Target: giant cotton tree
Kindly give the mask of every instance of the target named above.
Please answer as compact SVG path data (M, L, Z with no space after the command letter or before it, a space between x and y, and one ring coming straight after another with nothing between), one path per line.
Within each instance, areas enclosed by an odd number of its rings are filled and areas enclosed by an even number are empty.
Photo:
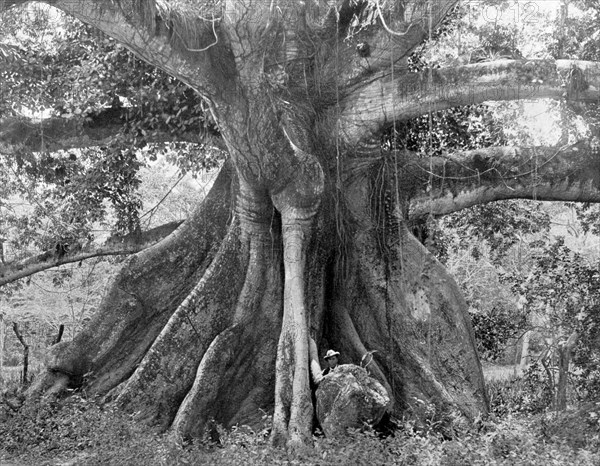
M410 73L407 58L455 8L457 1L318 1L266 0L174 1L56 0L47 2L110 35L148 62L179 79L205 99L230 157L207 198L184 224L162 242L131 257L120 272L95 319L73 342L58 345L51 353L47 372L35 390L54 393L68 386L84 386L87 392L104 396L150 423L186 436L200 434L210 420L227 425L258 423L262 408L273 413L273 437L276 443L302 443L309 439L313 414L309 364L315 348L336 348L343 353L343 362L357 362L364 351L376 349L373 373L393 396L395 413L415 411L422 402L433 402L441 409L457 409L469 418L486 411L485 390L464 300L454 280L408 230L405 219L446 213L479 203L511 197L600 201L600 157L584 140L572 146L541 148L494 147L427 158L382 143L382 136L396 123L431 111L493 100L552 98L594 101L598 98L598 65L586 62L506 60Z

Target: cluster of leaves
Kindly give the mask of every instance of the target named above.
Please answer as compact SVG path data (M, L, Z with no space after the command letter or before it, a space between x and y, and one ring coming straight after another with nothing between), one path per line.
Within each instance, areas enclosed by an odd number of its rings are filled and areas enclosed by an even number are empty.
M27 201L33 208L29 211L7 208L2 215L3 231L14 233L9 236L16 250L27 244L42 250L52 249L58 243L71 245L90 236L91 225L106 216L104 201L109 199L121 219L138 206L140 202L133 193L137 187L135 155L118 150L74 151L67 153L30 152L22 146L2 155L0 163L4 172L12 175L13 191L6 193L6 197L13 196ZM2 94L7 105L2 109L5 116L18 116L25 111L38 116L49 116L53 114L65 119L84 116L102 108L105 98L101 74L93 69L94 42L89 38L85 39L82 29L46 10L14 11L5 12L36 23L27 29L28 36L20 29L12 32L12 40L17 40L22 52L19 59L2 68L7 87ZM120 178L121 184L116 184L114 178ZM116 167L120 172L109 172Z
M34 250L50 250L58 244L81 245L92 240L92 226L104 221L115 232L126 233L139 230L139 213L141 206L139 169L162 153L184 173L213 168L221 163L224 154L217 150L207 150L205 145L173 142L186 133L211 135L218 133L204 102L192 91L177 80L135 58L131 53L111 39L52 8L27 6L3 12L0 24L0 42L14 51L13 59L5 61L0 69L1 94L0 117L45 119L53 117L85 126L102 127L104 123L119 124L121 129L106 146L50 153L41 150L33 153L24 147L14 147L0 156L0 228L11 250L25 253L25 245ZM15 199L25 200L29 208L15 206ZM158 144L153 142L166 136L167 140Z
M570 325L575 322L584 320L585 315L595 304L600 283L600 273L595 265L589 264L586 258L566 247L564 237L558 237L552 242L544 245L535 259L531 269L524 281L513 284L513 289L525 298L530 307L548 315L553 324L562 327ZM572 327L566 327L567 331L575 329Z
M479 355L486 361L498 361L502 359L507 345L511 339L518 337L522 330L527 325L526 320L526 316L522 314L517 315L511 310L501 306L494 306L489 312L471 312L471 318L473 327L476 337L476 344Z
M75 245L92 240L91 231L94 225L106 219L107 205L111 205L116 219L116 230L131 231L137 226L137 212L141 204L137 190L140 184L138 173L141 164L133 150L110 150L102 148L83 152L36 153L20 151L8 156L0 155L0 166L13 175L14 189L12 193L13 202L6 202L1 221L4 233L12 233L9 237L14 249L22 249L25 243L42 250L51 250L59 243L74 249ZM30 208L13 208L12 203L26 201Z
M591 233L597 236L600 236L600 206L597 204L583 203L585 204L578 203L574 203L573 206L575 209L581 226L584 233Z
M461 236L470 238L476 244L486 243L490 250L490 258L494 264L499 264L505 256L507 252L527 234L546 233L550 228L550 215L542 209L540 203L532 201L518 201L508 200L480 205L444 217L443 222L446 228L451 227L459 231ZM475 246L470 250L473 258L478 259L482 254L480 247ZM455 241L449 246L455 252L464 247L459 242Z
M553 57L557 59L575 59L595 61L600 60L600 37L597 26L600 14L597 2L583 0L573 2L573 6L581 10L581 14L571 15L562 21L560 17L556 20L556 26L557 33L553 36L548 48Z
M578 322L578 326L582 331L581 340L577 346L572 362L575 367L572 371L571 376L579 398L583 400L594 400L600 398L600 325L598 321L600 313L600 305L596 304L593 308L590 308L581 321Z
M26 404L18 413L4 412L4 422L0 423L0 452L25 461L29 464L40 464L63 457L78 460L76 464L175 464L189 454L147 429L134 423L129 417L113 409L104 409L98 404L79 395L74 395L62 401L46 402L38 405Z
M502 126L497 123L494 115L486 105L472 105L464 107L457 107L442 111L436 112L403 122L397 122L389 131L383 135L383 145L391 148L406 149L417 153L424 157L443 155L446 151L467 150L503 144L504 139Z
M523 281L517 279L521 277L509 276L503 278L511 284L514 291L523 297L524 301L530 312L543 316L546 321L547 335L554 345L562 344L574 332L579 336L573 360L575 387L583 399L595 399L600 393L600 300L600 271L597 263L592 263L587 259L566 246L563 238L559 237L552 243L544 244Z

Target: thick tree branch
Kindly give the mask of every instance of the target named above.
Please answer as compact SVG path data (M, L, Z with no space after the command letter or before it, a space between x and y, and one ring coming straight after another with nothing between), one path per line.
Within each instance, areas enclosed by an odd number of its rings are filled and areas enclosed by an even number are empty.
M565 98L576 101L597 102L600 98L600 64L593 62L566 60L551 61L543 60L504 60L494 62L474 64L457 67L425 71L421 73L405 73L393 76L389 71L382 72L375 78L355 90L341 102L339 129L342 140L351 147L361 142L377 139L382 129L396 121L411 119L429 112L490 101L533 100L546 98L559 99Z
M124 124L122 120L128 114L133 114L132 110L125 109L121 112L108 111L101 113L89 121L84 122L79 119L68 119L57 117L49 118L39 121L23 118L12 117L0 119L0 143L23 146L32 151L53 151L107 145L118 136ZM146 142L153 143L173 141L189 142L208 145L224 150L225 146L219 134L210 134L206 131L188 132L174 135L166 131L150 131L143 137Z
M419 0L409 0L405 2L378 0L378 5L373 1L358 1L342 2L334 21L325 20L324 24L330 28L325 34L326 40L321 39L322 44L317 57L319 78L318 83L331 83L336 87L334 98L342 97L352 91L352 86L358 83L370 82L377 73L389 72L392 64L399 74L408 68L407 57L433 33L444 18L458 4L457 0L442 0L431 2ZM317 87L318 95L323 99L323 87ZM358 27L357 21L363 23Z
M97 1L83 0L46 0L42 2L55 7L114 38L141 58L184 82L207 98L217 95L230 85L230 80L224 78L230 74L232 65L224 39L221 35L219 26L220 7L214 2L166 2L151 0L134 1L130 0L101 0ZM22 0L5 0L0 6L0 11L16 5L28 3Z
M454 153L448 158L421 159L408 163L402 167L402 179L407 183L412 183L415 194L410 199L409 216L412 220L430 215L443 215L486 202L517 198L552 201L600 202L600 151L585 142L579 143L561 148L551 147L522 148L518 147L495 147Z
M9 263L0 267L0 286L51 268L70 263L77 262L95 257L114 255L127 255L136 253L157 243L175 230L182 222L172 222L135 235L115 236L110 238L101 246L92 245L78 248L71 246L72 251L63 255L58 254L54 251L47 251L37 256L20 261Z

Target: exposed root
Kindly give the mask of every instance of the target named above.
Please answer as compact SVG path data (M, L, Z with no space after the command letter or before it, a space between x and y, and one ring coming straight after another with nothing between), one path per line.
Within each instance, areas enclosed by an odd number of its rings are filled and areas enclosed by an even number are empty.
M51 399L59 395L68 388L70 380L69 375L58 372L49 372L42 377L35 380L37 381L27 390L27 397L29 401L38 400L41 398L46 399Z
M232 326L217 336L206 352L198 368L193 386L180 407L172 427L175 436L182 438L202 436L207 422L212 421L227 426L237 423L254 426L260 425L262 414L261 410L272 406L277 335L281 325L281 315L274 311L282 308L281 291L280 248L267 241L265 235L249 235L250 249L249 262L243 287L238 300Z
M172 316L134 373L118 391L117 403L136 413L138 419L157 425L164 430L169 426L182 400L192 386L197 369L208 347L219 334L232 324L237 300L243 281L243 275L248 265L248 254L241 254L237 228L232 228L228 236L224 241L216 258L199 283L183 302Z
M467 416L473 418L480 412L487 412L487 404L481 369L474 345L473 335L464 300L457 285L433 256L408 232L394 239L393 249L398 258L396 263L386 264L373 247L374 241L366 231L357 235L352 249L356 256L354 260L357 266L346 288L338 298L341 303L347 303L348 315L359 338L368 349L377 349L375 360L388 380L393 392L399 414L414 405L415 400L434 403L445 407L449 406L460 409ZM336 344L343 345L348 329L336 337ZM334 323L342 328L349 326L341 320Z
M47 363L48 370L35 385L39 388L51 386L56 373L69 374L70 384L77 386L83 383L87 392L92 394L105 393L126 379L134 370L176 309L198 282L212 261L227 229L230 213L231 171L227 164L222 170L205 200L188 221L162 242L128 259L120 273L115 277L110 291L90 323L76 337L72 342L64 342L52 347Z
M241 340L243 330L242 326L234 326L218 335L207 350L198 368L194 384L182 403L172 424L173 433L180 438L185 439L202 436L206 423L215 417L220 406L218 399L223 389L222 382L229 367L233 366L239 350L238 345Z

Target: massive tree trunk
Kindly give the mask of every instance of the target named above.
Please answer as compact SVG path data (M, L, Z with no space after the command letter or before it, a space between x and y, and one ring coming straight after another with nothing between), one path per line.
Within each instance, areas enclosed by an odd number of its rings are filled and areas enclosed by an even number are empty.
M32 395L54 393L68 385L84 387L89 394L102 395L148 423L183 437L200 435L211 421L226 425L259 423L264 409L273 414L273 442L293 446L309 441L313 416L309 364L310 339L315 340L321 351L331 347L341 351L341 363L357 363L366 350L377 350L371 372L389 390L395 414L418 413L422 403L432 403L440 413L451 409L471 418L487 411L485 389L466 306L458 287L439 262L409 233L404 220L416 209L424 216L426 198L439 214L468 204L484 186L519 184L522 196L538 188L538 177L531 186L518 173L500 171L501 161L521 153L461 154L455 166L380 149L379 135L396 119L414 116L414 108L396 111L394 90L402 79L414 80L405 67L408 55L427 35L426 24L437 25L456 1L388 5L383 13L373 2L267 2L259 0L216 2L179 2L171 10L162 2L57 0L50 3L103 30L146 59L187 83L208 100L231 160L196 213L164 241L129 258L91 324L73 341L55 345L49 358L47 373L32 390ZM498 68L475 67L464 79L494 87L494 80L528 80L550 69L541 62L525 66L517 62ZM448 185L432 186L422 175L423 169L456 172L449 195ZM599 178L582 170L575 171L583 197L597 195ZM558 185L567 167L549 164L548 184ZM351 31L354 18L371 18L377 10L380 16L364 28ZM490 96L481 91L467 102L488 100ZM366 43L372 52L366 56L357 45ZM555 83L549 83L548 95L556 96ZM585 99L594 93L585 89L578 93ZM449 72L444 80L461 79ZM512 66L515 75L502 74ZM553 67L556 80L562 69ZM456 202L443 202L450 195Z
M47 375L34 390L56 392L55 384L82 385L89 393L104 395L150 424L173 431L183 437L201 435L207 423L259 425L264 410L274 413L275 440L304 442L310 434L313 413L310 394L308 337L315 339L323 353L329 346L340 350L342 363L358 363L366 350L377 350L371 370L390 392L396 416L419 412L421 402L434 403L441 412L456 408L469 419L486 410L485 392L465 303L456 284L437 261L409 232L393 206L383 207L377 197L383 189L387 198L395 193L393 181L381 186L377 169L349 181L338 213L331 185L309 231L303 229L304 216L285 244L286 220L276 209L252 204L242 198L240 184L231 185L226 172L222 173L200 210L169 238L128 260L92 323L72 342L63 342L52 349ZM237 195L236 209L230 218L230 189ZM288 230L296 225L288 221Z

